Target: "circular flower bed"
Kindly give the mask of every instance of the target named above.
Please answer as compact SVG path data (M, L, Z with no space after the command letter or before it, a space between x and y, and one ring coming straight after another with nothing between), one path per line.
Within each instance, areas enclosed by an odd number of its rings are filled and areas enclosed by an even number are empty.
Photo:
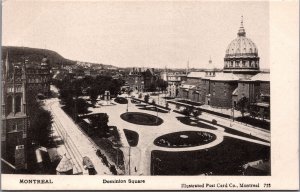
M150 114L137 112L129 112L125 113L122 113L120 117L124 120L131 123L141 125L145 125L154 126L161 125L163 122L164 121L160 118Z
M161 147L176 148L193 147L206 144L211 142L215 140L216 139L216 135L212 133L208 132L198 131L184 131L182 132L176 132L163 135L159 137L154 140L154 144Z

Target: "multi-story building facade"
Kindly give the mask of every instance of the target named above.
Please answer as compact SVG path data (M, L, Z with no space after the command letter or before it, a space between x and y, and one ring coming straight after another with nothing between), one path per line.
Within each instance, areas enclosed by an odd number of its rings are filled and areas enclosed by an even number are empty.
M29 99L34 99L38 94L42 94L45 96L49 96L50 92L50 82L51 80L49 62L47 58L43 58L42 62L38 65L31 63L25 57L23 62L15 63L9 62L9 55L7 54L4 62L2 59L2 127L1 150L3 159L16 167L16 169L22 169L26 168L26 151L30 137L29 133L30 129L30 115L27 106Z
M259 62L258 49L251 39L247 38L245 30L243 26L243 22L242 20L240 28L235 39L231 41L226 50L224 61L224 67L222 72L215 69L212 65L212 61L210 59L207 69L202 72L191 72L187 77L187 81L183 83L179 89L179 96L193 101L202 103L213 107L230 108L235 107L241 98L246 97L251 105L269 110L270 90L270 84L269 73L264 73L260 71Z
M2 119L1 150L1 157L14 166L18 169L22 169L26 168L26 159L25 150L27 146L27 131L29 124L28 116L27 111L27 100L26 95L27 89L28 83L27 85L26 68L25 63L19 66L11 64L9 61L8 53L2 67Z
M127 77L126 82L126 83L129 87L130 90L142 92L151 90L151 87L156 87L156 83L159 78L159 75L154 72L156 71L152 68L132 68L132 69Z
M49 61L46 57L44 58L43 58L40 65L33 65L26 67L27 82L28 86L28 91L29 91L35 94L42 94L45 96L49 96L50 94L50 87L51 77Z
M168 72L166 68L165 71L161 73L161 79L162 79L168 83L167 89L167 93L169 97L177 97L178 93L178 89L182 82L186 81L187 77L187 74L182 72Z
M146 69L140 68L132 68L132 69L129 74L127 78L126 82L129 87L130 90L142 92L144 91L144 78L143 74L145 70Z

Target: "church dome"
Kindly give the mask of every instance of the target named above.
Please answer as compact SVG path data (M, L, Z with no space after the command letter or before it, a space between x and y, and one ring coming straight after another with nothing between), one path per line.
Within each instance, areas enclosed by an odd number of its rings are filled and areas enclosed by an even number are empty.
M241 36L239 36L230 43L226 50L226 56L228 57L245 56L254 56L254 57L258 55L258 51L256 46L251 39Z
M229 72L242 73L247 72L251 73L255 72L259 72L259 63L258 50L254 42L250 39L246 37L246 33L243 25L243 21L242 19L241 24L241 25L237 34L237 38L231 41L226 50L224 61L224 72Z

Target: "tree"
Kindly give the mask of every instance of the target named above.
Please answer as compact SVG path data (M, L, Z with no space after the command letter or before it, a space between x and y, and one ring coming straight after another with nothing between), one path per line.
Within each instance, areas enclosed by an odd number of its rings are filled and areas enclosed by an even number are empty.
M242 116L243 118L244 116L244 112L245 114L247 107L248 109L248 98L246 98L245 96L241 98L237 103L237 109L241 112Z
M98 97L98 93L96 89L95 91L94 87L92 90L91 88L89 92L90 96L90 99L92 104L95 105L96 102Z
M27 105L28 107L28 111L30 118L30 122L29 137L33 142L39 144L37 145L47 146L51 143L49 143L51 136L51 132L52 118L51 113L43 108L41 103L36 100L34 96L36 94L32 93L29 93L29 97Z
M196 109L192 111L193 116L196 118L203 113L202 112L200 109Z
M138 96L139 100L140 99L142 98L142 94L141 92Z
M101 113L97 114L94 114L89 116L88 119L89 119L91 123L91 127L96 129L96 131L100 137L106 137L109 131L108 123L109 121L109 116L105 113Z
M88 112L88 104L84 99L80 98L76 100L77 104L76 102L77 106L77 113L80 114L87 114Z
M165 81L162 79L158 79L157 84L157 85L161 91L166 91L166 89L168 85L167 81Z
M175 97L177 97L179 93L179 89L177 87L176 89L176 93Z
M145 94L144 100L147 104L149 101L150 96L147 94L146 96Z
M183 110L183 114L188 117L190 116L193 110L193 108L188 106Z
M156 104L155 100L153 99L151 104L154 105Z
M156 83L154 82L152 82L149 87L149 91L152 92L156 91Z

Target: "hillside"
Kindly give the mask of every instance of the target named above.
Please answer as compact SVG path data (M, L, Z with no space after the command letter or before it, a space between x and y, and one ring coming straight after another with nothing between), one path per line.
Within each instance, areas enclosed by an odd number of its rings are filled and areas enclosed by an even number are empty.
M59 54L57 52L45 49L32 48L24 47L3 46L2 46L2 59L6 59L5 58L8 51L9 56L9 60L12 62L21 62L22 60L22 56L24 56L28 57L29 61L33 63L40 63L43 57L47 56L52 66L57 65L63 64L66 65L72 65L76 63L75 61L70 60L63 57Z

